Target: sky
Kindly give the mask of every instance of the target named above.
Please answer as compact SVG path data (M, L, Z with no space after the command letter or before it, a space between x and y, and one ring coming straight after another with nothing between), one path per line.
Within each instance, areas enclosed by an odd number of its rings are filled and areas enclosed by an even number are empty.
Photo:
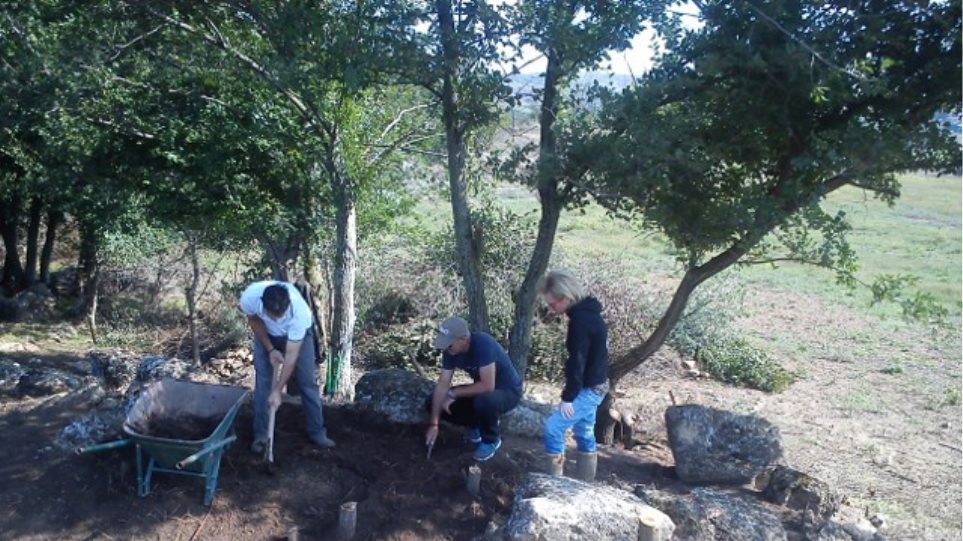
M632 39L629 48L623 51L611 51L609 55L609 61L602 64L599 68L604 71L611 71L620 75L631 75L638 76L651 69L654 51L658 44L655 32L650 29L646 29ZM515 64L525 66L520 69L521 73L532 74L543 73L546 64L544 58L534 59L539 54L533 49L529 47L524 49L522 56ZM682 15L683 27L694 28L699 25L698 16L698 8L691 2L687 2L672 9ZM505 0L511 4L515 0Z

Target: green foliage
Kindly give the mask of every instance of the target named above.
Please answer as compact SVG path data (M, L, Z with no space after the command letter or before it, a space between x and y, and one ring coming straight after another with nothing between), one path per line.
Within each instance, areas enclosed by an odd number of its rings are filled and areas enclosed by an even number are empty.
M101 245L101 254L106 264L122 268L129 268L137 266L147 261L155 260L179 247L179 239L177 235L169 230L145 222L134 229L109 229L103 233L103 237Z
M399 367L414 371L416 365L422 370L435 369L441 354L432 347L437 322L426 319L419 318L390 326L370 339L370 344L364 348L366 365L371 368Z
M823 2L797 4L708 4L702 11L704 26L681 34L667 34L671 41L659 67L647 74L633 90L605 97L600 127L580 151L601 182L598 191L618 195L604 199L615 211L638 218L668 236L687 265L695 266L733 245L751 249L769 231L815 227L829 234L829 246L845 249L838 239L847 228L836 220L805 213L831 191L851 182L889 201L899 193L893 172L921 168L949 172L958 168L960 152L952 134L938 128L935 113L960 108L959 9L948 4L922 14L912 2L896 3L886 17L891 22L886 32L851 32L874 18L873 8L845 10L825 9ZM833 256L829 252L792 254L800 258L816 256L815 262L850 258L844 250ZM815 87L823 97L815 102L809 97ZM814 61L813 48L829 56ZM903 41L895 36L914 36Z
M376 297L372 304L365 309L358 319L358 326L367 331L380 331L394 324L404 324L415 316L415 307L413 301L405 294L396 290L387 290L380 297Z
M526 367L526 378L529 379L550 382L564 382L565 366L568 354L565 345L567 320L555 317L546 321L536 321L532 330L532 342Z
M907 288L914 285L919 281L919 277L910 275L899 275L887 274L878 276L876 280L870 286L873 296L873 304L885 301L896 303L901 307L904 317L911 319L946 325L949 312L947 308L939 303L933 295L927 292L916 291L911 293L907 293Z

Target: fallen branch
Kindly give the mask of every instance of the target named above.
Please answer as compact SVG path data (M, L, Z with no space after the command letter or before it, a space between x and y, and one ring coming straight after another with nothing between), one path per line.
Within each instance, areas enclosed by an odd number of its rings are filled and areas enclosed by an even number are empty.
M208 517L210 515L215 503L212 501L211 505L193 533L189 540L190 541L194 541L205 524Z

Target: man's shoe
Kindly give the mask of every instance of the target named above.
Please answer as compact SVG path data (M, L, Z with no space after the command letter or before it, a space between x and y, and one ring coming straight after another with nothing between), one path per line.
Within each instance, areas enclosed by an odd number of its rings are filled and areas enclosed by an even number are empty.
M335 442L327 437L325 433L321 434L316 436L309 436L309 438L313 444L323 448L335 448Z
M257 439L252 443L251 448L251 452L255 454L260 455L264 453L267 445L267 440L261 439Z
M475 451L473 456L475 460L480 462L490 460L501 446L501 439L499 438L492 442L483 442L479 444Z
M465 430L463 437L466 444L475 445L480 444L482 440L479 428L470 428Z

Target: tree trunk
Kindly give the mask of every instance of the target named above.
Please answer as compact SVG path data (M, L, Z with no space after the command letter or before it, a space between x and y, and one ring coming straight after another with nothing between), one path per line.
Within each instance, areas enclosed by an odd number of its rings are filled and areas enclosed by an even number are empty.
M468 302L470 327L474 330L489 332L489 317L480 260L480 251L476 249L482 239L473 238L473 227L467 197L467 185L464 173L466 157L466 147L464 137L465 126L458 121L458 100L455 89L455 82L458 72L460 55L450 0L436 0L438 13L443 57L442 115L445 128L448 174L458 263Z
M735 263L752 246L761 238L763 234L758 234L744 242L738 243L702 265L688 269L677 287L669 306L663 314L655 330L643 343L631 349L609 365L610 391L597 410L596 436L599 441L606 444L613 444L614 434L618 421L611 417L610 411L617 409L614 393L616 387L622 378L645 361L663 345L683 314L688 301L695 289L703 282Z
M87 321L92 343L96 346L98 344L97 331L97 309L98 301L97 284L98 280L96 274L91 284L92 294L89 303L89 310L87 314Z
M31 201L29 213L29 219L27 232L26 247L25 266L20 285L22 290L36 284L38 273L37 265L38 259L38 248L39 234L42 218L42 201L35 196Z
M63 214L56 210L49 210L47 217L46 230L44 244L41 252L39 270L40 273L39 278L41 282L50 285L50 266L53 248L55 244L57 227L59 226L63 218Z
M2 279L0 277L0 286L11 294L17 292L18 285L23 281L23 269L19 256L18 233L20 210L20 195L15 195L0 207L0 234L3 240L5 253Z
M613 445L614 441L615 428L617 423L610 413L616 405L615 391L619 381L610 380L610 384L609 391L597 409L595 431L595 435L597 442L609 445Z
M200 357L199 342L197 330L197 292L200 276L200 265L197 247L197 240L194 235L190 233L186 235L188 242L188 247L192 269L191 279L185 292L188 309L189 327L191 339L192 359L194 366L199 367L201 362Z
M96 226L88 219L80 219L80 248L78 260L78 268L76 289L79 295L75 308L75 313L79 316L89 312L94 302L98 286L99 265L98 258L98 246Z
M329 346L330 356L330 374L333 376L326 387L328 392L338 399L351 400L353 395L351 380L353 336L355 318L354 305L354 286L357 262L356 213L354 198L345 169L343 159L338 150L334 148L328 161L329 171L333 180L333 190L336 207L336 245L334 275L334 285L331 342Z
M289 277L288 276L286 260L286 250L280 246L276 239L273 239L266 235L262 235L259 239L267 255L267 260L272 272L272 280L287 282Z
M313 335L316 355L316 363L320 365L326 357L327 338L328 334L326 329L323 313L319 308L318 298L324 299L324 289L318 262L315 252L307 242L304 249L304 274L306 285L306 299L312 312L316 331Z
M527 358L531 345L531 335L537 282L546 273L553 246L562 206L558 191L559 173L557 169L555 122L558 110L558 85L561 74L560 59L554 54L550 54L548 59L540 118L540 141L538 174L538 188L541 210L537 240L522 284L516 295L514 321L510 338L509 354L519 373L524 377L527 366Z

